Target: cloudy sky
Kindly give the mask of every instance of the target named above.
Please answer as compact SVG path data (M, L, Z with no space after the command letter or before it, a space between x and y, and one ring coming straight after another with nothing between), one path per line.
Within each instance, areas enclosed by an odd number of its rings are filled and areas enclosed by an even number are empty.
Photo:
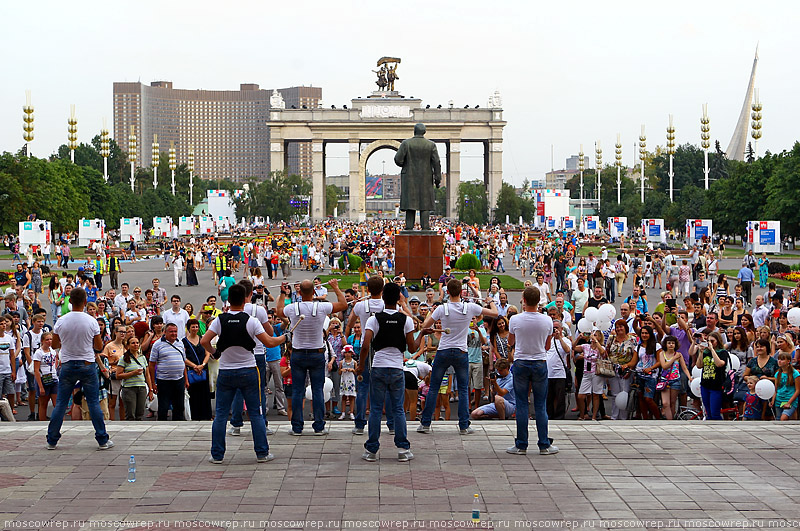
M800 16L800 2L785 0L762 5L752 1L701 2L693 1L654 2L408 1L403 2L329 1L274 2L233 0L77 2L27 0L1 3L0 16L5 22L0 39L4 53L3 82L0 86L0 151L16 151L22 145L21 112L26 89L32 90L36 112L34 153L43 157L65 142L69 104L77 104L80 140L85 142L98 132L105 116L111 129L113 81L173 80L175 88L237 89L240 82L252 82L268 88L307 84L322 87L325 104L347 104L352 97L367 95L374 87L374 62L383 55L402 57L397 87L404 95L422 98L424 104L484 105L494 89L502 92L505 120L504 179L516 184L550 170L552 144L556 169L583 143L586 152L600 139L606 162L611 162L617 132L622 134L625 164L632 164L633 146L642 124L646 126L649 147L663 145L669 113L674 115L678 143L699 143L701 105L708 102L712 137L726 149L740 111L757 43L760 58L756 80L764 106L763 135L758 152L787 150L797 138L799 68L796 22ZM462 179L479 175L481 163L468 150L462 162ZM375 156L374 167L390 157Z

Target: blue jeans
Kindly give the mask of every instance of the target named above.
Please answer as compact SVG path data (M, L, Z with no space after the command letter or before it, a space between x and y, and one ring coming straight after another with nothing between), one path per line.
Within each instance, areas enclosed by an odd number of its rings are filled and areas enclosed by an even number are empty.
M396 447L403 449L410 449L410 444L407 438L407 430L404 406L405 384L405 378L403 369L374 367L372 371L369 390L370 394L370 412L368 428L368 439L364 445L365 449L370 452L375 453L379 450L380 445L379 441L384 404L388 396L387 418L391 410L394 418L393 427L395 431L394 440Z
M356 428L360 429L364 429L367 424L366 411L369 395L370 397L370 368L368 364L362 374L362 381L357 380L356 387L355 415L354 423ZM389 408L386 412L387 424L388 429L394 430L394 413ZM384 400L388 402L388 398Z
M255 452L258 457L268 456L269 450L266 433L266 427L261 413L259 399L259 381L257 372L255 367L236 369L223 369L219 370L216 386L216 413L212 426L212 437L211 454L213 458L221 460L224 456L226 447L226 429L228 413L231 409L231 405L237 392L241 392L247 405L251 426Z
M305 387L306 375L309 374L312 393L312 405L314 420L312 426L315 432L323 431L325 425L324 417L325 409L324 396L325 368L325 359L324 354L315 350L294 349L291 357L292 393L292 415L291 422L293 431L297 433L302 432L304 424L303 417L303 401L305 397Z
M77 361L67 361L62 364L59 373L58 392L55 406L48 427L47 440L48 444L56 445L61 437L60 431L69 401L72 396L73 389L78 381L82 383L83 398L87 403L92 423L95 430L95 438L100 445L104 444L110 439L106 431L103 415L99 402L99 381L97 364L93 362Z
M500 272L502 268L502 271L504 274L506 271L503 264L503 260L504 259L500 258L498 259L498 263L496 271L499 272Z
M548 448L553 441L548 437L548 419L546 406L548 385L548 377L547 362L543 360L515 360L513 366L513 378L516 407L516 413L517 435L515 441L515 446L520 449L528 449L528 427L529 415L528 392L532 386L539 449Z
M265 422L265 427L268 423L266 416L268 412L265 392L266 388L266 355L256 355L255 357L257 370L259 375L259 403L261 406L261 412ZM233 398L231 416L230 422L233 427L242 427L244 423L243 419L244 399L241 390L237 390Z
M701 386L701 397L707 420L723 420L721 413L722 397L722 390L710 390Z
M430 386L421 417L421 425L430 426L436 405L436 400L444 374L450 366L454 367L458 390L458 407L459 429L465 429L470 426L469 413L469 387L468 382L469 366L467 353L457 348L438 350L433 361L430 380ZM545 381L547 376L545 370Z

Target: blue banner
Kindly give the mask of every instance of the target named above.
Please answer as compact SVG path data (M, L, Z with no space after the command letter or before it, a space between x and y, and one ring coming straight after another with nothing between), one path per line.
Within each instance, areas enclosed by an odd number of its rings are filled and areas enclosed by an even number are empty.
M596 230L597 228L597 221L595 220L587 220L587 230Z
M762 245L774 245L776 240L775 236L775 229L763 229L759 231L759 243Z
M649 236L660 236L661 234L661 226L657 224L651 224L653 225L649 225L649 233L648 231Z
M567 229L573 229L574 225L574 221L570 219L566 219L564 223L564 228Z
M708 238L708 226L703 225L701 226L696 226L695 229L695 239L699 240L703 238L704 237Z
M624 225L626 225L622 222L616 222L614 224L617 232L622 233L624 232Z

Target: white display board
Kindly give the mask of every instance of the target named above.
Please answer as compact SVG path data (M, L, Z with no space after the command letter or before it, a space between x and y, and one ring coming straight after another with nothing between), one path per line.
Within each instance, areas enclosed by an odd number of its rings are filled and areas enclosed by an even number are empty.
M667 239L663 219L655 219L651 218L642 220L642 234L647 242L660 243L666 243Z
M27 253L28 248L32 246L38 247L52 241L52 235L51 222L44 220L37 220L35 221L27 221L19 222L19 233L20 253Z
M539 228L548 227L545 223L549 217L554 220L556 224L560 224L561 218L570 216L569 203L569 190L555 189L535 189L532 193L536 203L537 210L535 226Z
M130 243L132 236L135 243L140 243L143 239L143 223L141 217L137 217L133 218L120 218L120 245Z
M565 216L561 218L561 229L565 231L570 232L577 230L576 220L575 216Z
M94 241L103 241L106 235L105 228L105 220L96 218L94 219L83 219L79 220L78 242L78 246L85 247Z
M695 245L699 246L703 244L705 238L705 243L711 243L713 234L712 225L712 220L708 219L686 219L686 242L690 247Z
M213 218L210 216L199 216L199 234L213 234L215 231L215 224Z
M172 233L173 223L171 217L167 216L165 217L154 217L153 220L154 235L157 237L161 237L168 238L172 237Z
M208 214L217 221L220 217L228 219L228 227L236 222L236 214L233 199L238 197L245 192L242 190L236 190L232 192L227 190L207 190Z
M595 235L600 233L601 227L599 216L584 216L583 219L581 230L582 233L588 235Z
M180 236L192 235L196 234L196 219L192 216L187 217L183 216L179 218L178 232Z
M754 253L781 253L780 221L749 221L747 224L747 235L746 250L753 250Z
M627 223L627 217L607 217L607 227L610 238L618 239L622 237L627 235L628 226Z
M230 232L231 228L231 219L227 217L223 216L216 216L212 219L214 219L216 230L220 232Z

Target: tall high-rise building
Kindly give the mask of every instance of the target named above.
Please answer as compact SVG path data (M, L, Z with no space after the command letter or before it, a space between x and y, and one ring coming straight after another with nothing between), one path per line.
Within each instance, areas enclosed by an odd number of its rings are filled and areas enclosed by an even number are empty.
M261 181L269 176L270 168L269 137L269 101L272 90L260 89L258 84L241 84L238 91L174 89L170 81L158 81L147 85L137 82L118 82L113 84L114 136L121 148L126 149L128 136L132 126L137 137L137 165L146 167L152 164L151 145L156 134L161 151L167 151L173 142L179 163L186 162L190 145L195 149L195 175L208 179L228 179L239 182L255 178ZM293 87L279 90L289 106L316 106L321 98L321 88L309 87ZM311 178L311 150L310 143L306 150L300 145L294 147L294 153L290 150L289 171Z

